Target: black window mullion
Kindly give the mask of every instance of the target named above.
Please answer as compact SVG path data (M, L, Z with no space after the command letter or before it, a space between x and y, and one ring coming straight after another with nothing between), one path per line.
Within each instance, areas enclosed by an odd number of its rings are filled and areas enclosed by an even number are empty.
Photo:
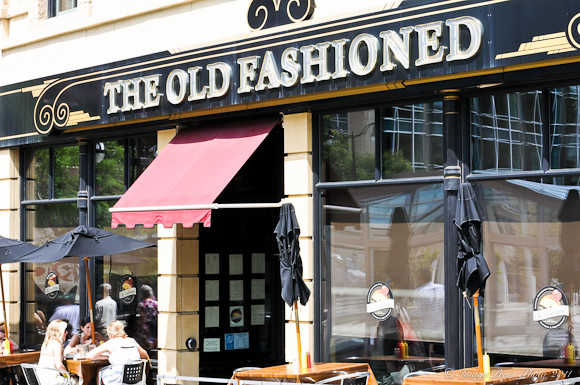
M375 161L375 180L379 180L382 179L382 137L381 133L382 127L382 111L379 107L375 111L375 134L374 132L375 140L375 154L376 152Z
M53 148L50 148L49 151L49 192L48 190L49 199L54 199L55 195L54 196L55 191L54 184L56 163L55 156L55 152Z
M551 111L550 105L551 105L550 97L550 93L548 88L543 88L542 91L543 96L542 101L542 167L543 171L548 171L551 167L551 162L550 155L551 151L550 146L550 133Z

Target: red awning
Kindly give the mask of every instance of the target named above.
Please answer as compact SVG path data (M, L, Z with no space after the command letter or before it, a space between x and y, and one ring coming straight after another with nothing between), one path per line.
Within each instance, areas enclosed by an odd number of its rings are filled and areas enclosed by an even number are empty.
M146 169L115 205L112 210L112 228L122 225L132 228L139 223L149 228L159 223L168 228L177 222L186 227L192 227L194 223L203 222L207 228L211 224L211 209L177 209L180 207L212 204L217 197L237 173L273 128L280 120L270 120L186 129L179 132Z

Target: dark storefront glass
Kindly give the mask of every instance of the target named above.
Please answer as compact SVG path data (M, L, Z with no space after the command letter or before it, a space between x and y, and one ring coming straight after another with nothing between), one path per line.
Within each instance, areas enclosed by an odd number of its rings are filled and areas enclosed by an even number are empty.
M416 173L443 169L443 117L442 102L427 103L415 104L386 108L382 110L382 170L383 178L394 177L400 177L409 172Z
M95 301L95 322L96 330L106 336L106 326L114 320L122 320L126 326L126 332L148 350L157 348L157 295L158 291L157 280L157 248L147 248L126 253L107 256L96 260L97 291ZM121 228L113 229L109 227L104 229L122 235L156 244L157 240L157 229L147 229L139 226L134 229ZM110 217L108 222L110 227Z
M397 319L405 324L406 338L415 340L409 346L409 354L419 356L435 356L443 354L442 345L444 341L444 286L443 256L444 244L443 219L444 215L443 186L439 184L417 184L360 188L327 190L322 201L323 239L322 245L324 278L323 287L327 287L322 296L323 313L328 315L322 320L324 349L330 361L342 361L351 356L378 356L393 355L397 338ZM383 321L379 321L366 312L367 294L370 287L379 280L389 285L394 296L395 306L392 316ZM379 366L372 367L380 383L392 369Z
M571 199L580 189L576 186L546 183L536 180L503 180L479 182L475 185L486 213L483 229L483 252L492 273L487 282L485 294L485 346L488 352L532 356L552 357L560 355L567 340L568 329L577 330L580 324L576 316L572 318L572 323L550 330L542 327L538 321L534 321L534 302L536 294L547 285L559 286L568 300L571 314L577 314L578 308L580 265L580 212L578 199ZM549 323L561 317L545 320ZM571 197L564 208L567 196Z
M490 94L470 98L471 149L471 165L473 172L501 172L542 170L542 91L534 91Z
M322 129L321 146L322 150L321 155L322 166L321 180L325 182L353 181L358 180L375 180L375 109L367 110L323 115L321 119Z
M30 150L28 158L28 163L26 169L26 193L27 191L26 200L41 200L50 198L49 181L49 170L50 165L49 158L49 149L40 149L36 150Z
M93 282L96 287L94 309L96 329L106 336L106 326L114 319L125 321L127 332L147 349L155 349L157 345L157 248L149 248L132 252L95 258ZM73 146L30 151L26 153L26 196L29 201L53 199L50 203L26 205L26 237L29 242L39 245L53 239L78 226L79 222L79 209L76 201L69 203L58 198L76 198L79 187L79 146ZM116 203L114 196L123 194L125 187L134 181L152 161L157 151L156 134L148 134L138 138L94 143L94 174L90 169L88 181L93 180L95 196L89 209L89 220L98 228L156 244L157 240L157 230L140 227L133 229L123 228L111 229L111 213L107 210ZM73 327L78 329L80 303L87 300L79 297L86 289L79 287L84 268L76 257L70 257L53 263L39 264L33 263L27 264L26 302L27 306L26 345L38 345L43 342L45 325L56 317L64 317L63 311L74 312L66 316L74 323Z
M54 198L69 198L77 196L79 187L79 146L70 146L68 147L60 147L54 149Z
M550 156L551 168L555 169L570 168L576 168L580 167L580 146L579 142L580 134L580 111L579 107L580 93L580 89L577 85L568 87L556 88L550 90L551 118Z
M106 141L95 144L95 171L96 175L95 190L95 195L99 196L120 195L124 193L125 189L125 185L124 181L125 177L124 169L125 161L125 148L124 141Z
M27 263L26 274L27 279L26 292L27 313L26 336L27 344L34 345L41 344L44 338L44 330L47 324L54 317L61 317L65 315L71 319L79 320L79 271L80 273L78 258L70 257L51 263ZM75 203L28 206L26 213L27 230L26 235L27 240L33 244L40 245L65 233L78 225L78 210Z
M154 159L157 155L157 138L155 134L151 135L143 135L139 137L129 139L128 150L128 162L127 166L129 175L129 186L138 178Z

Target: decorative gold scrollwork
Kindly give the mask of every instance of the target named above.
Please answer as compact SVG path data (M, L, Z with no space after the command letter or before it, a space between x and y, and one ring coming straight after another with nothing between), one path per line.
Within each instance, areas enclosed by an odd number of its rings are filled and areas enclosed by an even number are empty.
M580 48L580 14L576 14L571 20L569 24L568 25L567 36L569 41L574 47L579 48Z
M55 112L56 100L53 105L47 104L43 106L38 111L38 103L35 110L34 121L36 129L40 134L49 134L55 126L58 127L64 127L68 122L70 115L70 109L67 103L60 103L56 109L56 114Z
M253 0L248 11L248 24L254 30L259 30L276 26L299 22L309 18L312 14L314 9L314 0Z

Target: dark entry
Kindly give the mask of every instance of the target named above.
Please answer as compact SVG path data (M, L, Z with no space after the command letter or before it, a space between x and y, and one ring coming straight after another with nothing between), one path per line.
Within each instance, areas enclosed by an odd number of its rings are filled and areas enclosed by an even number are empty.
M279 265L273 231L279 218L279 209L275 208L213 210L211 228L201 228L200 236L200 376L228 378L236 367L273 365L284 363L284 307L280 296ZM276 127L269 135L217 199L217 203L256 203L279 202L283 193L283 137L281 127Z

